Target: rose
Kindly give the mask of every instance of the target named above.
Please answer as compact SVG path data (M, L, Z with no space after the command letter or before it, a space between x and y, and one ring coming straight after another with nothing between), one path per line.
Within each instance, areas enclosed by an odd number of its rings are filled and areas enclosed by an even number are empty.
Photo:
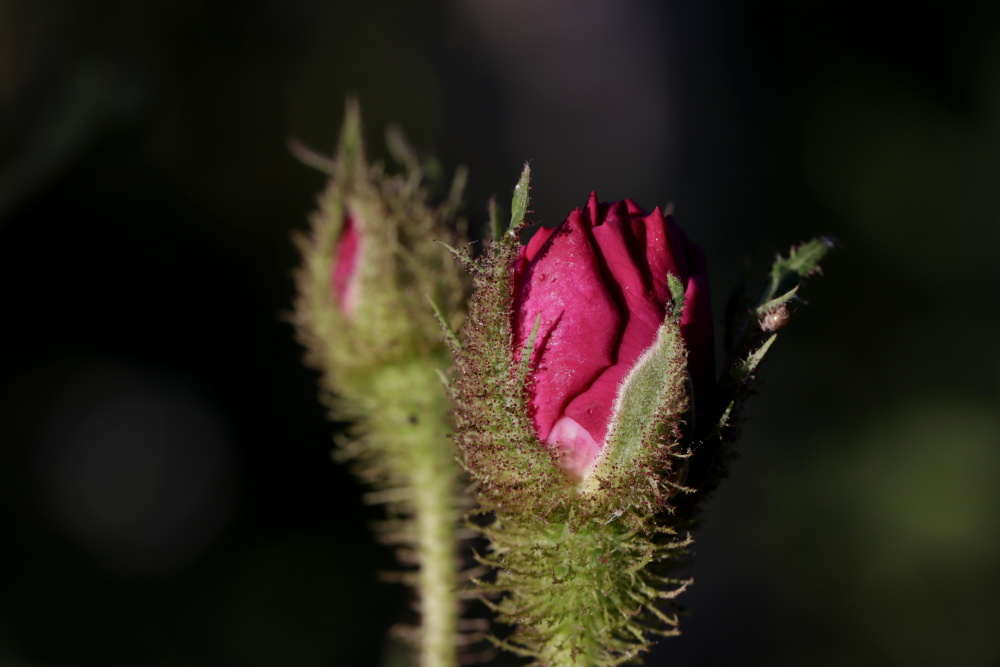
M674 274L685 287L685 304L679 327L689 352L688 369L696 392L708 392L714 380L713 330L704 254L676 224L671 216L664 216L659 207L648 215L630 199L603 205L592 192L585 208L575 210L557 228L540 228L527 245L521 248L514 275L513 331L516 357L528 341L539 314L540 318L530 365L529 408L538 438L561 453L560 464L572 478L583 479L596 461L607 436L619 387L643 352L653 344L672 300L666 275Z
M331 274L331 286L334 297L343 315L349 317L353 315L356 309L359 283L359 262L361 250L361 237L353 212L345 209L341 233L335 248Z

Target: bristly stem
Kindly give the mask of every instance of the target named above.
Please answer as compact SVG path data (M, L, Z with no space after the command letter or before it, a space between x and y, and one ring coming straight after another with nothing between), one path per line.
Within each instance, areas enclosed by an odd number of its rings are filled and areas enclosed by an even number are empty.
M458 618L460 609L458 601L458 527L462 504L458 468L448 436L450 426L446 388L441 383L432 360L385 368L369 385L380 409L372 415L368 444L381 451L382 473L390 486L407 490L402 503L389 502L389 515L399 517L384 535L386 541L414 551L419 568L413 579L420 607L421 621L417 636L419 663L422 667L454 667L457 663Z
M428 367L415 381L413 389L435 399L428 401L419 395L415 397L420 405L413 406L424 412L411 415L419 420L414 426L420 441L414 442L415 450L412 460L411 484L413 493L416 546L420 565L416 587L421 606L420 649L420 664L424 667L454 667L457 663L458 618L460 610L458 599L458 571L457 534L459 517L458 474L451 443L447 436L450 425L447 415L446 389Z
M453 476L435 464L434 460L428 457L424 466L414 472L414 495L418 550L421 554L417 588L422 607L422 617L420 645L421 651L421 664L427 667L451 667L456 664L457 621L459 609L457 599L457 586L456 521L454 503Z

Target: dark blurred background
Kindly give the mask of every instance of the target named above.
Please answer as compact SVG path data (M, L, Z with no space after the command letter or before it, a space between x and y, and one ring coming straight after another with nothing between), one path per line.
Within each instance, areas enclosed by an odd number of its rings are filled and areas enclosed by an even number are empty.
M329 460L331 431L283 314L290 308L295 255L288 235L301 228L324 178L289 157L287 138L332 151L348 92L360 96L373 157L384 156L382 128L395 121L449 173L460 163L471 167L467 214L479 224L489 195L508 196L524 160L533 161L535 220L555 224L596 189L603 201L631 197L647 208L674 201L678 220L709 255L717 314L747 259L762 272L775 252L820 233L841 243L767 360L732 472L708 507L680 638L663 641L648 665L1000 665L1000 358L996 346L1000 266L1000 12L989 3L589 0L147 1L0 0L0 627L0 664L21 666L376 665L396 660L385 631L410 617L403 589L377 580L392 558L371 540L366 523L375 518L349 473Z

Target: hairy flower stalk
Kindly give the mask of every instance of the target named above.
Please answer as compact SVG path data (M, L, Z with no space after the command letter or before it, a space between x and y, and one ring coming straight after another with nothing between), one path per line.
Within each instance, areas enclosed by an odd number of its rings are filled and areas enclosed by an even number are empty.
M414 635L421 666L448 667L456 664L458 636L458 531L464 506L462 477L449 436L451 430L450 405L441 377L452 363L433 309L453 327L464 318L467 285L442 241L455 241L454 216L464 175L457 176L450 200L437 209L428 208L418 161L398 134L389 141L408 171L400 176L390 176L365 161L358 108L349 102L338 151L333 162L304 152L304 160L326 167L332 176L311 219L310 234L296 239L304 260L296 275L298 294L294 319L300 339L307 349L307 362L322 372L323 399L330 407L331 419L352 422L349 433L338 442L336 458L351 462L356 473L375 488L368 500L385 504L388 519L380 528L380 538L399 548L401 560L418 568L403 575L415 588L422 622Z
M827 246L806 245L817 252L776 272L763 297L746 310L744 330L733 338L723 383L715 383L711 313L703 254L659 209L648 215L631 201L600 205L595 196L555 229L541 229L525 248L520 243L528 201L529 172L526 166L515 191L510 224L505 232L494 218L495 239L479 259L458 253L461 262L474 274L475 287L461 345L455 342L457 373L452 388L460 462L477 484L479 524L491 547L480 560L494 569L494 577L478 583L485 600L514 632L496 643L541 665L615 665L634 659L658 637L678 632L673 600L691 582L673 573L687 555L697 498L712 488L724 471L724 442L734 434L733 421L759 361L774 339L760 342L766 327L784 319L800 278L813 270Z

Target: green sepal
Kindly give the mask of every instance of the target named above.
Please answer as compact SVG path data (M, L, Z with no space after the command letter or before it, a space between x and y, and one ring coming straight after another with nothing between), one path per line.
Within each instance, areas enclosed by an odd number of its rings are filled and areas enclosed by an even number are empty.
M735 377L741 380L752 376L764 356L768 351L775 340L778 334L772 334L760 347L753 351L744 359L740 362L734 370Z
M754 311L757 315L763 315L780 307L791 301L796 295L800 286L797 285L787 292L779 296L769 300L756 307Z
M752 378L758 366L776 339L777 334L773 334L758 348L751 351L731 369L728 384L735 387L745 388ZM718 421L718 431L723 432L732 425L733 414L741 397L734 397L728 403Z
M465 254L460 260L473 274L474 289L463 333L462 349L454 348L456 371L453 392L455 396L456 441L459 461L477 482L481 504L486 512L501 509L505 512L546 514L572 496L572 486L559 469L550 451L539 442L528 414L526 386L526 365L521 362L521 352L515 360L510 311L513 291L513 269L520 247L520 233L528 226L525 221L530 185L530 168L525 165L513 195L511 220L505 232L487 244L482 254L475 261ZM494 230L498 229L496 207L491 206Z
M508 228L508 233L512 233L523 225L527 211L529 202L530 176L530 166L527 162L522 171L520 178L515 186L511 209L511 219Z
M595 506L608 513L638 508L643 514L652 514L664 508L668 498L678 490L682 490L683 465L686 452L680 449L680 424L688 406L687 385L687 353L680 330L679 310L673 310L658 329L656 341L638 359L623 382L617 396L607 438L595 466L582 482L580 492L595 501Z
M762 303L774 298L777 294L789 291L798 285L802 279L818 271L822 260L831 249L835 246L835 242L830 237L819 237L792 248L787 258L778 255L772 267L770 281L761 299Z
M684 286L679 277L672 273L667 273L668 286L671 294L672 304L672 312L679 321L680 316L683 311L686 299Z

